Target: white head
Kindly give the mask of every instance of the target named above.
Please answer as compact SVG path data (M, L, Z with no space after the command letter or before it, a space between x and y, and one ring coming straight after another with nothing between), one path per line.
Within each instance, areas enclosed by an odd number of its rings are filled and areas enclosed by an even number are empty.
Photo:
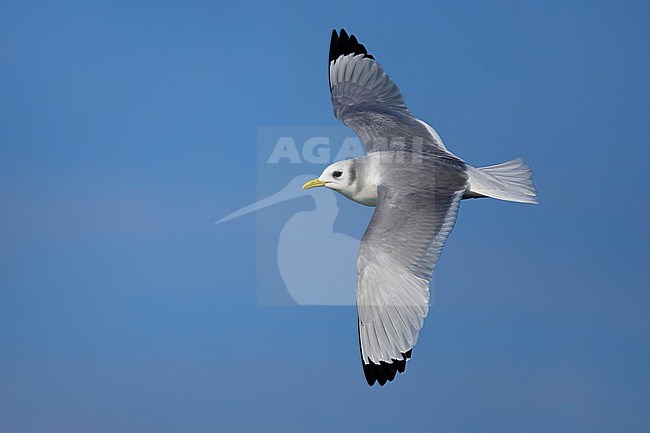
M366 205L375 206L377 197L376 188L373 182L368 182L365 178L365 171L362 159L350 159L336 162L327 167L317 179L314 179L304 184L302 189L308 189L323 186L336 191L356 202Z
M352 190L356 179L356 172L353 159L350 159L336 162L327 167L317 179L311 180L303 185L303 189L307 189L324 186L328 188L345 194L348 190Z

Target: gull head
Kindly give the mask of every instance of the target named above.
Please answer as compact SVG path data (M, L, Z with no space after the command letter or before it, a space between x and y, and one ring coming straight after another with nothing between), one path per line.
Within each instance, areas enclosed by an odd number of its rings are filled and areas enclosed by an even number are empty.
M334 163L327 167L318 178L309 181L303 185L302 189L309 189L323 186L336 191L342 192L353 189L356 176L356 171L354 165L354 160L342 160Z
M303 185L302 189L309 189L319 187L325 187L338 192L350 199L361 204L372 206L376 206L377 195L375 183L367 179L365 167L366 158L362 158L350 159L336 162L327 167L318 178L309 181Z

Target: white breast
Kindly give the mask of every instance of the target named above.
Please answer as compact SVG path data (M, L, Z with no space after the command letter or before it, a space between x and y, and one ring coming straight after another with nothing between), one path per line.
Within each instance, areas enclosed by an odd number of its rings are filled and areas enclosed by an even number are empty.
M368 206L376 206L378 197L377 192L376 185L368 183L365 188L360 191L359 192L347 197L358 203Z

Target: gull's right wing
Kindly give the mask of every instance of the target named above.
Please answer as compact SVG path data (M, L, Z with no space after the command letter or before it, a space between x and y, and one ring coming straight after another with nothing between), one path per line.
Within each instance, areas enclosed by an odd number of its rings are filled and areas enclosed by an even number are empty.
M399 89L375 59L357 39L354 35L349 36L343 28L339 34L334 30L331 38L329 57L329 80L331 95L335 116L354 131L364 143L367 153L384 150L410 151L417 149L429 153L448 153L437 132L425 123L411 115Z

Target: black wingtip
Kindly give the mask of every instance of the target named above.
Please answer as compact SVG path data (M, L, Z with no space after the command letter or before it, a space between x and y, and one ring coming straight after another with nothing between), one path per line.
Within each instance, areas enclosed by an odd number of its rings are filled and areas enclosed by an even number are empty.
M353 35L349 36L343 27L338 34L335 28L332 32L329 55L329 61L330 63L342 55L355 54L355 55L360 54L371 59L375 58L368 53L364 45L358 42L357 38Z
M388 382L392 381L396 376L397 372L402 373L405 371L406 365L406 361L411 358L412 349L404 353L402 353L403 359L399 360L392 359L390 363L382 361L378 364L371 362L367 364L362 360L363 369L366 380L369 386L373 386L377 382L380 386L384 386Z

